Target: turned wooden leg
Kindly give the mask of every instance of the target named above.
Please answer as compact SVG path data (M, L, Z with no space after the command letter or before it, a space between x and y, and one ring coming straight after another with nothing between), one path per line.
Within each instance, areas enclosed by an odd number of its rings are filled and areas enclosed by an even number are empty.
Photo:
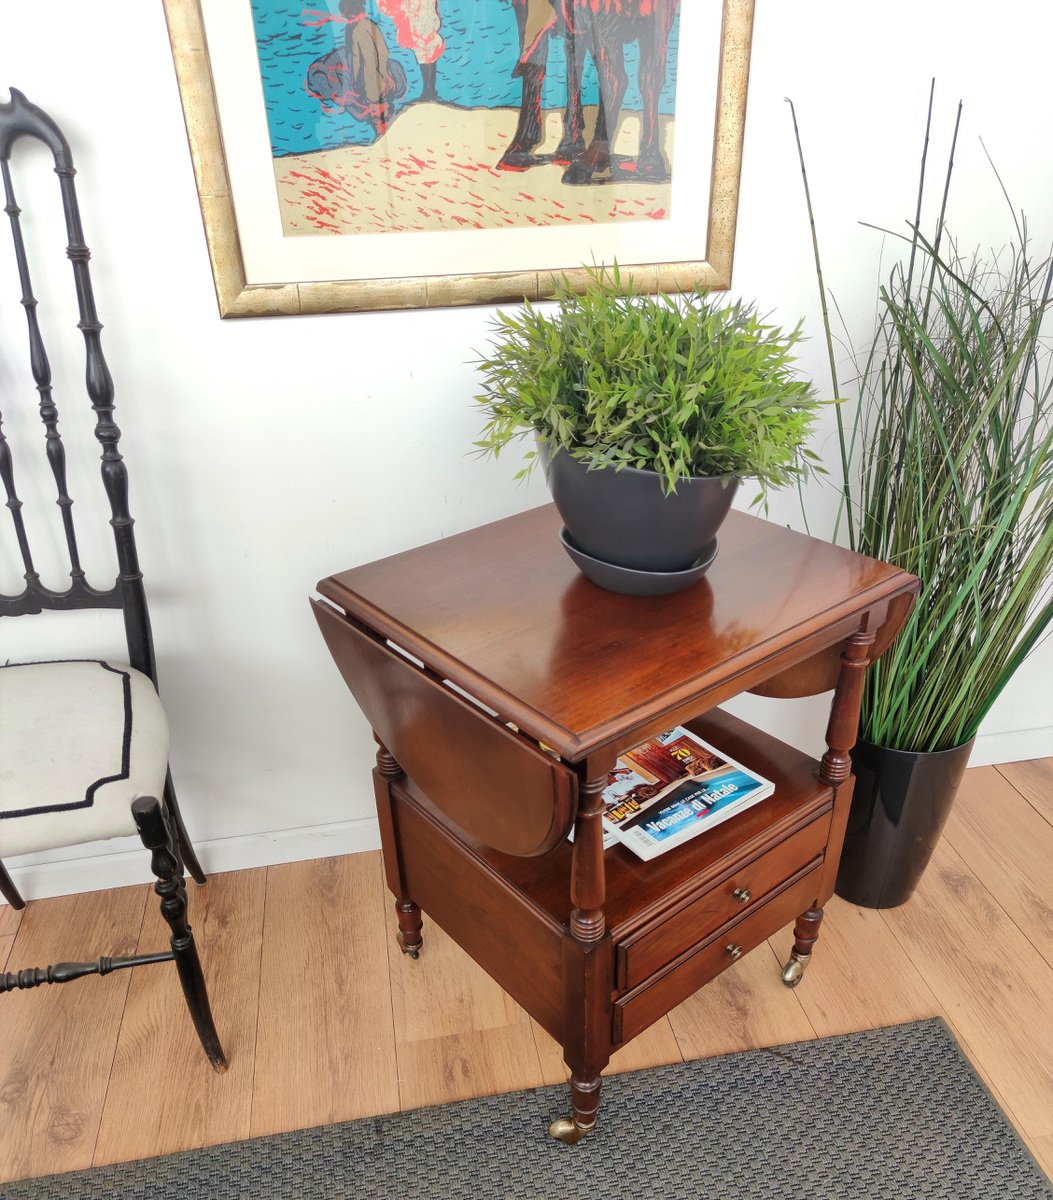
M597 1123L602 1079L597 1075L594 1079L584 1080L572 1076L570 1086L571 1090L572 1116L557 1119L549 1125L549 1135L569 1145L577 1144L594 1129Z
M402 767L377 737L378 747L374 777L374 790L376 799L386 879L389 889L395 896L395 910L399 927L396 938L401 951L413 960L418 959L423 945L422 930L423 921L420 907L410 898L401 867L396 828L396 819L390 789L392 783L403 776Z
M875 635L868 630L868 615L860 627L846 642L841 655L839 677L832 702L826 737L827 749L822 758L818 773L820 780L832 788L834 795L834 813L826 858L815 906L797 918L794 931L795 943L782 974L783 984L792 988L798 985L809 962L823 916L821 905L832 893L851 799L851 749L856 741L864 677Z
M187 901L184 880L173 834L160 801L153 797L139 797L132 803L132 813L143 844L151 853L151 867L158 880L153 888L161 900L161 913L171 929L171 948L185 999L198 1036L211 1064L217 1072L225 1071L228 1064L222 1048L212 1015L200 960L191 928L187 921Z
M612 944L606 929L603 907L605 899L605 877L600 816L602 812L602 790L609 777L605 769L580 785L573 854L569 937L565 940L563 957L565 1026L570 1033L564 1043L565 1060L571 1069L571 1115L550 1123L549 1134L567 1144L576 1144L596 1127L601 1089L601 1072L610 1060L610 981L613 973Z
M824 914L821 908L808 910L797 918L794 930L795 941L788 961L782 973L782 979L785 985L792 988L798 985L810 960L813 947L818 938L820 925Z
M412 959L418 959L422 945L422 917L420 907L410 899L397 899L394 904L399 926L397 941L402 952Z

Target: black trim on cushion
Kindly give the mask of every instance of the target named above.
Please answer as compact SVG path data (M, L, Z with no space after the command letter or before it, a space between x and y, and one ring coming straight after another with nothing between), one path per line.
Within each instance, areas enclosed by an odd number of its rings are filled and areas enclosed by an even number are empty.
M0 665L0 670L10 667L21 667L37 665L54 665L66 663L94 663L104 669L121 676L124 711L124 723L120 773L97 779L88 786L83 799L63 804L46 805L18 810L0 811L0 819L11 819L92 807L97 790L105 784L128 778L130 773L130 754L132 731L132 712L130 678L129 672L115 667L104 660L74 659Z

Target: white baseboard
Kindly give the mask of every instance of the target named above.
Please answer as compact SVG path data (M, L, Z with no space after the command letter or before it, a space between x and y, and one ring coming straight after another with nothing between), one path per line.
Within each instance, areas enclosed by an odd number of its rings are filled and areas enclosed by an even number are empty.
M194 843L207 874L376 850L380 845L379 831L375 818ZM85 893L106 888L150 882L152 878L143 849L131 838L118 851L93 853L86 857L53 858L39 862L40 856L8 862L12 878L27 899ZM969 766L981 766L1053 756L1053 727L1046 726L1033 729L988 734L978 737ZM78 847L65 852L76 855Z
M378 849L380 845L379 828L374 817L323 826L284 830L204 842L195 841L195 848L207 874L341 855ZM130 848L111 853L97 853L87 857L39 861L42 855L21 863L13 859L7 864L13 881L27 900L85 893L101 889L152 882L148 856L140 844L129 838Z
M981 766L1029 760L1053 756L1053 726L1045 726L1037 728L978 735L970 759L969 766Z

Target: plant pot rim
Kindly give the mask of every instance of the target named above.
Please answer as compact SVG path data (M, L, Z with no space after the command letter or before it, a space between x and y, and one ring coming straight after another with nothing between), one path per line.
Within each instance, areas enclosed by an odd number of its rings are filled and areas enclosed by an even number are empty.
M973 745L976 739L976 735L954 746L938 750L906 750L889 747L860 735L857 739L856 746L862 745L887 755L897 755L907 757L927 756L932 758L942 755L948 755L959 753L964 749Z
M662 473L655 469L607 464L596 466L584 462L562 447L554 445L538 434L539 441L549 458L558 453L563 453L566 458L588 471L610 470L619 474L627 474L645 477L661 477ZM679 476L678 483L696 480L725 480L729 482L741 480L743 477L734 472L723 472L718 474Z

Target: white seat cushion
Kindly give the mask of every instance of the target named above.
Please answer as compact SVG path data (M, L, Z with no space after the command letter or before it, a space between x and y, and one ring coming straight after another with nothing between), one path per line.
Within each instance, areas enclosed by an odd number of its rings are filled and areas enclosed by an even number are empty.
M128 666L99 661L63 661L0 666L0 859L136 833L129 805L138 795L162 796L169 750L168 724L151 679Z

